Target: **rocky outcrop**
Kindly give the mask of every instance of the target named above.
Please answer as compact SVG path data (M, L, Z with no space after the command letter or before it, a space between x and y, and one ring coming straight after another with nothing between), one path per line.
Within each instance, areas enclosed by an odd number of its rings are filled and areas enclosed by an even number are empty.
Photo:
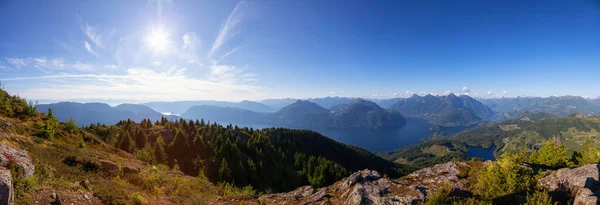
M12 148L8 144L4 143L0 143L0 166L5 167L9 166L10 163L13 162L22 167L24 172L24 177L28 177L32 176L35 170L35 167L27 153L23 150Z
M348 177L343 179L328 187L321 188L317 190L309 186L301 187L291 192L266 195L261 196L259 199L260 204L341 204L356 205L369 204L373 205L416 204L425 201L426 197L431 191L436 189L441 185L448 185L453 187L456 194L465 194L466 180L459 178L459 166L468 166L467 164L448 162L449 163L439 164L432 167L419 170L399 180L394 180L383 177L376 171L370 170L364 170L354 173Z
M566 193L574 198L573 205L595 205L599 202L598 197L600 194L600 183L599 179L600 175L599 171L600 165L596 164L589 164L584 166L572 169L568 168L560 169L539 180L536 184L540 187L546 189L551 193Z
M14 195L12 185L13 181L12 174L9 167L11 163L15 163L19 166L23 168L23 177L29 177L33 175L35 170L35 166L33 165L31 160L26 152L22 150L13 148L5 143L0 143L0 204L12 204Z

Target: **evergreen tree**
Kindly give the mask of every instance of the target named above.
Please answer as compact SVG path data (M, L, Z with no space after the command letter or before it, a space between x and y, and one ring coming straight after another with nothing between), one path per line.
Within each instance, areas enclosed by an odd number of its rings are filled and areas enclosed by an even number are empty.
M167 154L164 147L165 147L165 143L162 137L160 137L160 136L156 138L156 141L154 145L154 152L155 158L157 163L161 164L165 164L168 162L167 159Z
M220 181L219 179L219 181L228 182L232 181L232 173L227 162L225 158L222 158L221 163L221 165L218 171Z
M560 168L565 167L569 165L569 159L566 153L566 148L562 145L561 145L559 141L551 139L547 141L545 145L538 151L537 159L535 159L535 163L553 168Z
M142 129L138 129L137 133L136 131L135 140L136 148L140 149L145 147L148 141L148 138L144 131Z
M118 147L123 150L129 152L133 152L133 148L135 147L135 143L130 134L128 133L130 132L124 132L124 133L121 138L121 140Z
M579 156L576 157L576 161L578 165L582 165L600 162L600 154L596 144L592 142L592 141L589 137L582 146L581 152L579 152Z

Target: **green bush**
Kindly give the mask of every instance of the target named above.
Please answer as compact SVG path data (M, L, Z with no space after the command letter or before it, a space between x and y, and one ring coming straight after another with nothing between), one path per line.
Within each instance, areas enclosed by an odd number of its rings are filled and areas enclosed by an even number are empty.
M546 191L541 190L537 190L532 194L528 194L527 196L525 205L554 205L558 204L556 202L552 202L552 198L550 197Z
M148 204L148 201L138 192L136 192L131 195L130 194L130 199L131 199L134 205L143 205Z

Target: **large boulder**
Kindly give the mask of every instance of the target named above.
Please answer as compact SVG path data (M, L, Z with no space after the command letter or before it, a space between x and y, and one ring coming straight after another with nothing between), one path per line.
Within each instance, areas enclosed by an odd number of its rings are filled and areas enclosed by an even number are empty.
M30 177L34 174L35 168L31 160L28 155L24 150L13 148L4 142L0 144L0 205L8 204L9 205L13 203L13 199L14 195L13 190L13 181L12 174L9 167L8 167L11 163L15 163L23 168L23 173L24 177Z
M464 192L467 181L459 178L459 166L469 166L466 164L460 164L452 162L441 164L431 167L416 171L405 177L399 180L392 180L381 176L377 171L369 170L358 171L328 187L324 187L316 190L309 186L301 187L291 192L275 194L264 195L259 198L260 204L337 204L360 205L365 204L376 205L415 204L424 202L428 194L442 185L448 185L453 186L455 192L460 193Z
M14 194L13 192L12 179L11 171L3 167L0 167L0 203L1 205L5 205L12 204L13 200L13 196Z
M537 185L542 188L546 189L552 193L565 193L574 198L573 205L581 205L596 204L599 202L598 197L600 194L600 183L599 179L600 175L599 168L600 170L600 165L596 164L590 164L573 169L567 168L560 169L537 181Z
M7 143L0 143L0 167L8 167L11 162L15 163L23 168L24 173L24 177L29 177L33 175L35 170L35 166L33 165L32 161L26 152L23 150L10 147Z

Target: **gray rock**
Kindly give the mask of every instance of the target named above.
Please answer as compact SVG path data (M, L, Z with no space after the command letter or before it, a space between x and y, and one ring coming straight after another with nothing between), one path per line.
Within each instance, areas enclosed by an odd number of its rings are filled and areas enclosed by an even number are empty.
M7 143L0 143L0 166L5 167L9 166L11 161L22 167L24 172L24 177L29 177L33 175L35 170L35 167L32 162L27 153L23 150L10 147Z
M80 185L87 190L91 190L91 182L90 184L89 180L85 179L80 181Z
M14 195L13 191L12 182L12 176L10 170L7 169L3 167L0 167L0 204L4 205L5 204L12 204Z
M13 126L12 123L1 117L0 118L0 126L9 128L13 128L11 127Z
M112 171L116 171L118 168L117 164L111 161L105 160L100 160L100 162L105 170Z
M453 186L455 190L466 190L466 180L457 178L460 172L458 168L459 164L450 162L419 170L397 181L382 177L377 171L369 170L358 171L328 187L323 187L316 191L310 186L301 187L291 192L266 195L261 196L259 200L261 204L336 204L359 205L365 204L374 205L418 204L425 201L428 193L438 188L440 185L448 183ZM469 166L466 164L460 164L460 166Z
M600 193L600 183L599 179L600 175L599 172L600 166L597 164L590 164L573 169L567 168L560 169L537 181L537 185L542 188L546 189L551 192L568 192L574 199L574 205L580 205L597 204Z

